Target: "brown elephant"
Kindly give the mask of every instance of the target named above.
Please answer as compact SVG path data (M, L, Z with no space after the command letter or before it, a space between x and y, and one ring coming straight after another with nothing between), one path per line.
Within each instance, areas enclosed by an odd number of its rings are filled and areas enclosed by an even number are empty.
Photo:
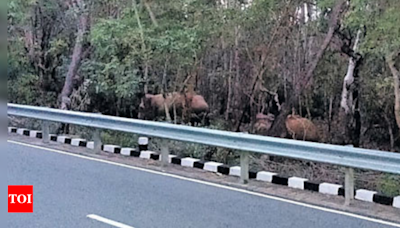
M175 119L175 114L176 112L176 117L184 119L183 115L188 114L190 117L190 121L192 124L201 122L206 119L207 115L209 111L209 107L203 96L192 93L181 94L181 93L174 92L167 94L165 100L162 94L158 94L154 95L150 94L146 94L142 97L141 102L139 106L139 110L138 119L154 120L158 117L165 117L165 111L164 100L166 104L170 114L171 118Z
M186 101L188 105L188 110L190 117L190 121L192 125L197 125L201 123L205 125L209 125L209 120L208 116L209 112L209 106L207 102L205 100L203 96L195 94L190 93L186 93Z
M267 135L275 119L275 117L274 115L270 113L266 115L262 113L258 113L256 116L256 121L254 125L254 133L262 135Z
M166 94L166 98L161 94L145 94L142 98L139 107L138 119L153 120L160 116L165 116L165 111L164 100L169 111L171 116L173 116L173 112L174 106L177 111L181 112L183 108L185 102L183 97L179 93L173 92L175 93L170 93Z
M301 140L318 142L319 140L318 130L314 123L306 118L304 118L298 115L288 115L286 119L285 124L287 130L291 138Z

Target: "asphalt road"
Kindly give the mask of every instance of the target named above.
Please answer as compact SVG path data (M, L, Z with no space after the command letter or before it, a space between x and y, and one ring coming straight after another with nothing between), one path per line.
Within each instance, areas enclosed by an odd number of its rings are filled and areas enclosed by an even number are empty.
M117 221L135 228L176 228L225 227L310 228L353 228L357 227L368 228L387 228L392 227L356 218L342 215L230 190L160 175L84 159L19 145L6 143L0 151L0 159L6 171L5 181L6 185L33 185L34 193L33 199L34 205L34 213L13 213L7 214L5 227L101 227L113 227L89 218L86 215L93 214Z

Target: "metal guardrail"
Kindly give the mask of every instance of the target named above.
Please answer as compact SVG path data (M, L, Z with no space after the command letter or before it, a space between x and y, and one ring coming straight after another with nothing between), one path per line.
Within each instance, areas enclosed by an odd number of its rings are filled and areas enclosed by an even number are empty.
M244 151L254 152L303 160L332 164L346 167L357 168L400 174L400 154L395 153L326 144L294 140L240 133L178 125L160 122L148 121L102 115L98 114L62 110L13 104L8 104L8 115L26 117L49 121L59 122L97 128L106 129L139 134L173 140L210 145Z
M100 148L99 129L106 129L145 135L167 139L208 145L233 149L242 151L240 160L241 166L241 179L243 183L247 183L249 176L249 161L248 152L253 152L296 159L325 163L346 167L345 186L346 205L350 204L350 200L354 198L354 173L353 168L365 169L396 174L400 174L400 154L375 150L370 150L350 147L294 140L231 132L164 123L109 116L98 114L79 112L12 104L8 104L8 115L32 118L36 119L43 120L43 132L48 132L48 121L66 123L96 128L97 129L94 133L95 143L95 148ZM164 166L168 161L168 148L164 145L160 152Z

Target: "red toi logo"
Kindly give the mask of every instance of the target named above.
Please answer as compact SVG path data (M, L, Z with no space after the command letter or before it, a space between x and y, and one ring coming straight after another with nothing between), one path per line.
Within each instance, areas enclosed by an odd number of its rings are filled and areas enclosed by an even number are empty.
M32 213L33 211L33 186L29 185L23 185L19 186L8 186L8 212L11 213Z

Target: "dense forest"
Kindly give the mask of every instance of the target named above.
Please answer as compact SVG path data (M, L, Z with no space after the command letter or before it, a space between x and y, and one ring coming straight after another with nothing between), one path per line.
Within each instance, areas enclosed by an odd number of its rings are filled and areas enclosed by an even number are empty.
M161 94L164 98L174 92L181 94L188 93L201 95L208 105L210 124L204 127L256 133L260 114L264 114L269 122L266 130L261 134L279 137L288 137L285 121L288 115L293 113L313 122L316 127L321 142L400 152L400 1L395 0L118 0L10 0L8 4L8 102L90 112L133 118L138 118L140 104L146 94Z

